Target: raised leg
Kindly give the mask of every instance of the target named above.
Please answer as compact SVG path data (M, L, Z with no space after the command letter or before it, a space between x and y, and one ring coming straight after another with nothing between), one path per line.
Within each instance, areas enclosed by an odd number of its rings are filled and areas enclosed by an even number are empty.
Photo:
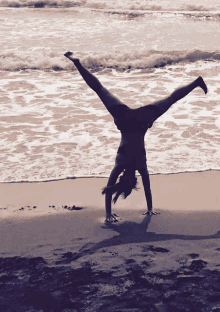
M110 192L106 192L105 198L106 216L106 221L109 222L115 222L117 221L116 217L118 216L116 215L111 213L111 207L112 197L112 193ZM108 181L107 186L114 186L117 180L119 175L121 174L124 169L124 167L119 165L116 165L113 169L111 173Z
M197 87L201 87L205 94L208 92L207 87L202 77L199 77L191 83L183 87L181 87L177 89L168 97L160 101L154 103L151 105L157 106L155 107L159 108L160 113L157 118L158 118L166 112L172 105L178 101L183 98L191 92Z
M83 78L90 88L91 88L97 93L99 93L102 87L102 86L98 79L93 75L85 68L83 67L78 59L72 57L73 53L71 52L67 52L67 53L63 55L65 56L72 61L77 68L79 72Z
M143 106L136 109L135 108L136 119L140 122L145 122L148 126L148 128L151 128L155 120L159 118L162 115L176 102L183 98L197 87L201 87L206 94L207 92L207 88L202 78L203 77L199 77L191 83L183 87L177 89L169 96L163 99L164 100L157 101L149 105Z
M90 88L97 93L97 94L107 109L113 117L113 118L117 118L119 113L119 115L125 111L123 110L129 110L129 108L124 104L116 97L105 88L96 77L92 74L85 68L82 65L78 59L72 57L72 52L67 52L67 53L63 55L65 56L72 61L77 68L82 77Z

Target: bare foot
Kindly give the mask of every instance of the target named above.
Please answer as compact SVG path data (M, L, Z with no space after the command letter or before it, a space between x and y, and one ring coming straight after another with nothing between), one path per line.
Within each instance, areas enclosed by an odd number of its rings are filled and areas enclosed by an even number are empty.
M109 215L111 216L106 216L106 218L105 222L110 223L119 222L119 220L117 219L119 216L113 213L114 214Z
M205 94L208 92L207 86L206 85L202 77L200 75L198 78L199 85L203 90Z
M141 215L156 215L161 213L159 212L157 212L152 210L148 210Z
M71 51L67 52L64 54L64 56L69 58L72 54L73 56L73 52L69 52Z
M75 62L79 61L79 59L75 58L72 57L73 53L74 52L68 52L63 55L72 61Z

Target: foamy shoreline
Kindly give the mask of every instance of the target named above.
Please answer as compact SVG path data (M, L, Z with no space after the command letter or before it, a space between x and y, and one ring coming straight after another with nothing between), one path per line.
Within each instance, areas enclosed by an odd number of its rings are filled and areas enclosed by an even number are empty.
M1 131L0 142L2 153L0 157L0 182L27 181L41 181L71 177L94 176L109 176L114 164L116 154L120 141L120 133L115 126L112 118L94 92L90 90L78 73L62 72L46 73L42 71L10 73L4 72L5 78L1 80L1 88L2 92L0 114ZM112 71L108 73L97 73L98 79L130 107L134 108L151 103L164 97L172 92L178 86L192 81L192 77L203 73L209 89L207 96L203 94L201 90L196 90L181 101L177 103L165 114L156 121L145 137L148 168L150 174L194 171L220 168L219 134L220 122L218 101L219 93L219 68L216 63L208 62L208 64L201 63L200 72L196 72L196 63L180 66L172 66L162 69L156 69L151 73L116 73ZM217 76L212 77L213 70Z
M86 176L78 176L59 178L55 179L37 180L28 180L8 181L0 181L0 185L2 184L21 183L43 183L54 182L70 180L81 179L108 179L109 177L109 175L93 175L89 176L85 175ZM220 169L205 169L203 170L192 170L176 172L166 172L150 173L150 176L167 175L189 174L194 173L200 173L212 171L220 171ZM135 175L140 177L140 175L137 170L136 172Z

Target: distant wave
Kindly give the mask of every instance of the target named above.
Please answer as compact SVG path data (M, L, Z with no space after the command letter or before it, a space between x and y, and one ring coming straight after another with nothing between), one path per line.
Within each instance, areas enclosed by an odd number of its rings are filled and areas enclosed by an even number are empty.
M50 7L66 7L64 8L73 7L84 7L98 9L118 9L125 10L123 9L132 10L139 10L146 11L144 10L159 11L201 11L220 10L220 6L216 3L216 7L206 7L202 5L193 5L183 4L179 7L176 5L171 4L171 7L167 6L167 2L163 7L163 2L156 4L151 4L143 0L135 0L131 1L127 0L120 1L98 0L0 0L0 7L11 7L15 8L24 7L33 7L37 8Z
M67 7L65 8L72 7L81 6L85 5L86 1L87 0L79 0L77 1L69 0L25 0L1 0L0 3L0 7L14 7L12 8L29 7L39 8L48 7Z
M118 10L112 9L104 10L105 13L121 15L125 16L129 18L135 18L143 16L154 15L161 15L164 17L168 16L168 18L180 16L181 17L196 19L201 20L220 21L220 13L218 12L212 12L205 10L191 10L190 11L188 7L185 9L176 11L168 10L170 11L159 9L151 9L143 11L144 10Z
M76 53L75 56L79 58L84 66L91 68L96 68L97 70L101 70L105 68L114 68L120 70L135 69L156 68L163 67L167 65L182 63L190 63L198 61L220 61L220 51L208 52L198 50L192 51L152 51L141 51L126 52L117 52L107 53L99 52L95 54L91 54L91 52L83 53ZM62 55L52 53L35 51L35 53L20 52L18 53L11 52L0 53L0 70L14 71L17 70L69 70L74 68L74 65Z

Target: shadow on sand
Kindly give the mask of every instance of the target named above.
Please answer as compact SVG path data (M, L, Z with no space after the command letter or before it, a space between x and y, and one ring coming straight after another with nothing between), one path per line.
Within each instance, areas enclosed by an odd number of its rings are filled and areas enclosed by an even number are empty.
M73 261L83 256L93 254L100 249L103 248L121 245L125 244L140 243L147 243L154 242L171 240L175 239L186 240L193 240L216 239L220 239L220 231L213 235L191 235L169 234L157 234L153 232L147 232L148 227L151 221L152 216L147 215L140 224L138 223L129 221L114 223L108 223L101 228L110 229L119 233L109 239L106 239L98 243L91 247L91 244L86 244L82 247L78 253L75 253L67 259L67 263Z

